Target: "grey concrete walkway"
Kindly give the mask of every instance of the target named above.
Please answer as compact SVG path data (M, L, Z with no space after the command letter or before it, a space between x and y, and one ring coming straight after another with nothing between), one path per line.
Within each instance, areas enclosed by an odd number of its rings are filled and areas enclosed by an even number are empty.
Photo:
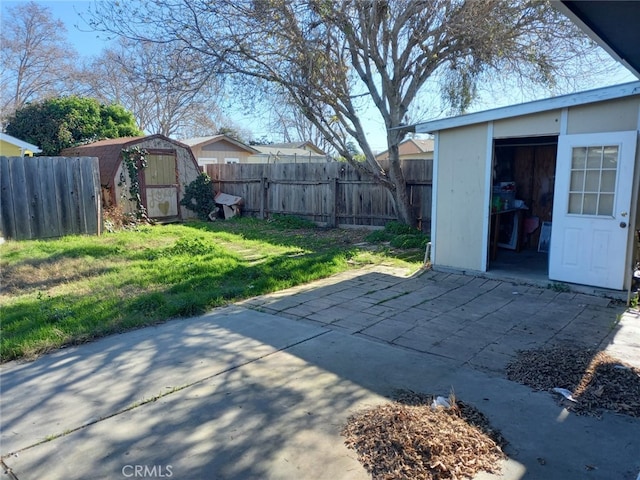
M635 479L640 470L640 420L606 413L601 420L567 413L548 392L536 392L505 379L501 370L517 349L568 341L601 346L629 362L638 362L640 331L636 314L606 299L514 285L491 280L429 272L414 278L399 277L396 271L380 269L350 273L277 294L257 298L192 319L178 320L56 352L31 363L13 362L0 366L1 453L10 479L54 479L175 478L186 479L368 479L354 452L345 447L339 432L351 412L383 402L398 388L447 395L452 388L458 397L480 408L509 441L502 476L480 474L477 479Z

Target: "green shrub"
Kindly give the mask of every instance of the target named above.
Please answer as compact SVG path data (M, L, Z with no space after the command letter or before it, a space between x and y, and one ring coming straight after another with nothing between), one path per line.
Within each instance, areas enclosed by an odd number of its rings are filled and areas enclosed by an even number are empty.
M385 230L374 230L365 237L365 240L370 243L381 243L388 242L394 237Z
M313 229L317 227L315 223L311 221L297 216L291 215L274 214L272 218L269 221L275 226L285 229Z
M426 244L428 243L428 237L420 233L415 234L409 234L397 235L390 241L390 245L396 248L409 249L414 248L418 248L422 249L426 248Z
M198 256L216 253L216 246L212 243L201 238L183 238L176 241L174 245L168 248L167 251L170 255L181 255Z
M393 221L386 224L384 230L376 230L367 235L366 240L371 243L380 243L389 242L392 247L400 249L424 249L429 240L429 237L416 228L410 226L396 221Z
M216 209L213 185L209 176L205 173L201 173L193 182L186 186L184 197L180 202L181 205L195 212L200 220L209 221L209 214Z
M391 221L386 224L384 230L388 233L393 235L416 234L422 233L416 228L408 225L397 221Z

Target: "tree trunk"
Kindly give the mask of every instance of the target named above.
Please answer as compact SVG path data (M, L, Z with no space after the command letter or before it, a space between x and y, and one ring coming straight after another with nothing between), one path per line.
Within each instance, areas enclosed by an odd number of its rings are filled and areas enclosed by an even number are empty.
M400 164L398 144L396 143L389 148L389 175L390 179L395 186L395 190L392 193L396 206L398 217L401 222L413 227L417 227L417 219L414 211L412 207L410 197L408 193L405 177Z

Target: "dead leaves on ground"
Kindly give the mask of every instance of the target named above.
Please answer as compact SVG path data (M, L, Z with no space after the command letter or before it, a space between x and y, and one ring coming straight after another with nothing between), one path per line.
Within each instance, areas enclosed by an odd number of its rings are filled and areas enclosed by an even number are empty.
M401 390L394 401L359 413L350 417L342 432L346 445L357 452L360 461L375 480L415 479L420 480L437 480L471 478L480 471L497 472L504 456L502 449L506 443L499 433L491 428L485 416L475 408L460 401L451 401L451 408L430 408L435 397ZM640 370L621 361L604 352L579 346L560 346L521 351L513 362L507 366L507 378L539 390L565 389L570 391L575 402L561 399L566 408L579 414L598 415L607 410L640 418Z
M398 393L395 402L376 407L351 416L342 432L346 445L358 452L359 460L375 480L410 479L423 480L437 480L471 478L479 471L498 472L501 459L505 458L501 448L505 443L500 434L492 429L483 414L473 407L460 401L452 401L450 408L431 408L433 396L403 391Z
M640 417L640 370L618 360L605 352L578 346L558 346L558 347L534 349L519 352L515 360L507 366L506 372L509 379L531 387L537 390L551 390L555 388L564 388L571 392L575 402L562 400L566 408L579 414L600 416L604 409L634 417Z

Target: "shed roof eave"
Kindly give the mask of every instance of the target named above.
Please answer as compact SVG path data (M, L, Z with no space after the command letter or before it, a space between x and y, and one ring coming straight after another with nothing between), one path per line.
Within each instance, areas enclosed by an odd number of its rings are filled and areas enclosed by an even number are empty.
M420 123L413 125L415 133L433 133L438 131L486 122L510 118L553 110L620 98L633 95L640 94L640 81L628 83L544 99L457 116Z

